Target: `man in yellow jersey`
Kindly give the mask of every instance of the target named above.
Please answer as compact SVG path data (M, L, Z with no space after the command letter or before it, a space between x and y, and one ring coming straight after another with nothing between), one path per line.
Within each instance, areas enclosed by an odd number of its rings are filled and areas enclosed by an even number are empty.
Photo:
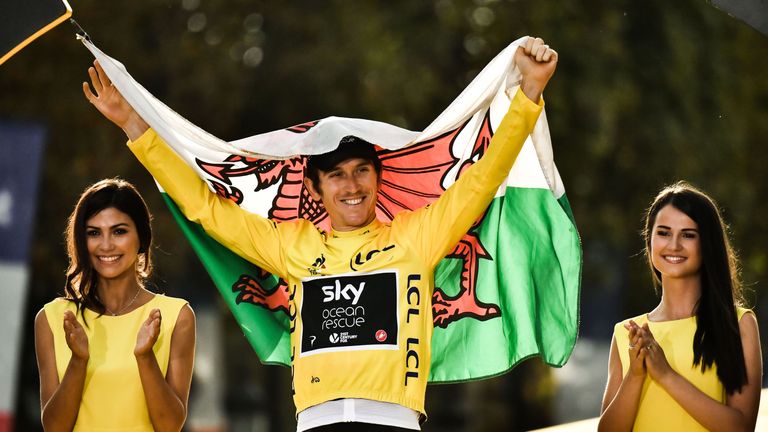
M98 110L127 133L130 149L191 221L201 224L209 235L239 255L289 283L294 399L297 409L298 431L364 430L369 431L418 430L425 417L424 398L431 360L430 346L433 327L431 297L434 286L434 269L488 206L509 171L542 110L541 94L556 68L557 54L539 39L530 38L516 51L515 62L522 75L521 85L484 156L470 168L433 204L415 211L402 211L388 224L376 219L376 204L382 167L373 145L353 136L343 138L334 152L308 157L304 183L312 198L323 204L330 218L332 230L324 232L305 219L278 223L240 209L236 204L211 192L203 180L156 134L116 90L98 65L88 70L96 94L84 83L85 96Z

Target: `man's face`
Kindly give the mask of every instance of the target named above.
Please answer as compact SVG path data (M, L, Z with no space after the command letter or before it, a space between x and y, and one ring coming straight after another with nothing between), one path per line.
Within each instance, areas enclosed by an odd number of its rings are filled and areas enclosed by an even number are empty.
M305 178L304 182L313 199L322 202L330 217L333 229L337 231L351 231L365 226L374 220L379 182L379 177L372 162L361 158L352 158L339 163L329 171L319 171L319 184L315 186L309 178Z

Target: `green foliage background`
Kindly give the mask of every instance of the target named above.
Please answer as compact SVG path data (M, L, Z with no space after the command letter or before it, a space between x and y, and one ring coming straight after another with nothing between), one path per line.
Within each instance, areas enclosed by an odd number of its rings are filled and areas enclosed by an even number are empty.
M545 95L556 158L582 237L585 255L582 302L582 336L608 341L614 321L651 309L657 301L642 257L639 230L642 211L662 185L684 178L710 192L719 202L733 229L734 242L741 253L748 303L756 307L763 329L767 329L768 227L766 151L768 132L768 38L701 0L534 1L530 0L341 1L161 0L99 2L92 0L71 0L74 16L101 49L123 62L136 79L167 104L198 125L224 139L234 139L332 115L377 119L413 129L423 129L499 50L522 35L540 35L561 54L558 70ZM159 290L191 299L196 308L217 307L226 318L225 367L227 412L233 420L252 412L265 412L271 432L293 429L288 371L261 366L214 295L214 289L162 203L151 179L123 146L126 137L87 104L80 87L92 58L64 23L0 67L0 118L46 124L49 132L37 215L25 352L19 397L18 430L38 429L37 387L31 329L35 311L62 290L66 260L62 236L67 216L82 189L98 179L119 175L139 185L154 212L159 251L157 261ZM428 392L430 419L424 430L486 431L527 429L551 424L553 384L548 370L532 360L504 377L466 385L433 387Z

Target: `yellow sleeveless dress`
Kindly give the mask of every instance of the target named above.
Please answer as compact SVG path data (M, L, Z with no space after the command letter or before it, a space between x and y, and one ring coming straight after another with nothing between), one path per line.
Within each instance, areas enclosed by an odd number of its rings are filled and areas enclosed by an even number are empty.
M139 328L154 307L160 309L162 316L160 333L153 349L163 376L167 371L172 333L181 309L187 302L181 299L156 294L148 303L126 314L119 316L98 315L90 310L85 310L86 327L80 315L75 315L88 336L90 354L81 403L74 431L105 432L153 432L133 350ZM71 356L71 351L66 343L63 327L63 315L66 310L75 311L75 303L59 298L45 305L44 309L54 340L54 346L58 376L61 383Z
M693 338L697 327L695 316L678 320L659 322L648 321L647 314L632 318L640 327L647 322L652 333L662 348L671 367L705 394L722 403L726 402L726 394L723 386L717 376L716 365L702 373L700 366L693 366ZM707 430L692 417L659 385L646 375L633 431L651 431L655 432L670 431L703 431ZM628 348L628 331L623 326L629 319L615 325L614 333L624 375L628 372L629 365ZM752 313L747 309L738 307L737 316L739 321L745 313Z

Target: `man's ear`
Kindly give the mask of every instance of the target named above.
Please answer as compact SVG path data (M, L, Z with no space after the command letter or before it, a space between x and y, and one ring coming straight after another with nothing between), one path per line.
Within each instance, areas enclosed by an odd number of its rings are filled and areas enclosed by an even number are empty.
M310 178L306 177L303 180L303 182L310 195L315 201L320 202L322 201L321 195L317 189L315 187L314 183Z

